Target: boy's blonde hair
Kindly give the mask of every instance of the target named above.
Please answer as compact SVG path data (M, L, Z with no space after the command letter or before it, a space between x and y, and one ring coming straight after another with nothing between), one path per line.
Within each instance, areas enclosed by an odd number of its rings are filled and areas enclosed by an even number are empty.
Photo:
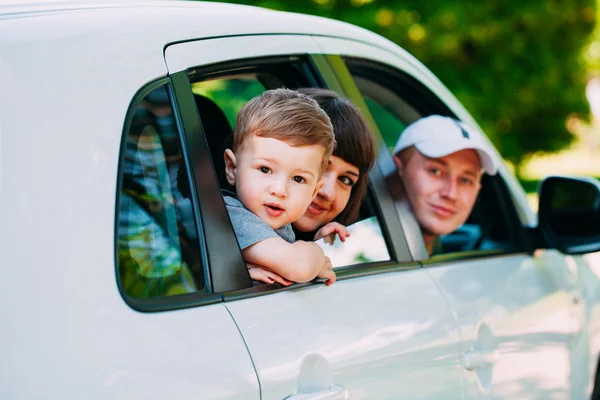
M335 146L335 140L332 125L328 116L319 106L317 102L311 98L294 90L286 89L273 89L265 92L261 95L250 100L242 108L238 114L234 131L233 150L234 154L241 149L245 141L252 136L256 136L280 140L293 147L312 146L320 146L325 150L320 172L324 172Z

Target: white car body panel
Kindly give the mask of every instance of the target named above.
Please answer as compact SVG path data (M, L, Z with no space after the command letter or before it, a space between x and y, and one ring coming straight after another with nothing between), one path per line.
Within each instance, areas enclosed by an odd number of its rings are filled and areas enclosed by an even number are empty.
M135 93L147 83L188 67L241 58L281 54L318 53L354 55L384 62L411 74L434 92L460 117L472 121L467 112L430 72L394 44L364 29L332 20L232 5L170 2L0 5L0 249L4 287L0 294L0 399L64 398L121 399L185 398L260 399L259 378L264 399L281 399L295 391L301 363L310 353L321 355L332 367L333 381L357 398L468 398L497 397L526 398L535 387L507 387L515 379L532 379L543 383L541 387L578 400L587 396L600 351L600 253L569 257L548 250L540 260L520 255L490 261L486 259L343 280L330 287L312 286L231 302L151 314L139 313L126 305L117 287L115 269L115 202L119 153L125 116ZM464 372L462 355L473 345L480 323L487 322L498 339L526 333L530 339L516 338L511 343L530 345L527 353L507 352L493 370L492 391L481 390L472 372ZM484 272L495 266L511 284L491 293L481 293L465 302L460 296L470 289L461 282L448 287L443 277L461 269L473 271L471 277L483 285L495 276ZM508 170L501 169L525 225L535 226L536 217L527 205L522 190ZM520 376L513 363L553 363L560 375L552 376L528 369ZM527 282L533 293L521 298L509 294ZM573 308L571 300L579 294L584 303ZM560 371L575 370L569 383ZM520 325L525 314L530 325Z
M460 361L460 340L451 311L426 272L421 268L408 271L399 271L337 282L330 287L312 286L287 292L226 303L238 324L250 351L260 379L263 400L281 399L295 392L303 358L310 354L318 354L330 364L333 375L333 383L346 389L352 399L381 399L410 398L433 399L463 399L462 372ZM319 398L315 388L314 399Z
M125 304L117 288L114 264L115 201L118 158L125 114L134 94L148 82L167 73L162 52L164 43L154 47L141 41L137 52L128 50L126 16L112 12L114 19L111 34L97 32L94 24L85 25L72 15L52 14L33 18L0 20L0 84L7 95L0 95L2 185L0 189L0 251L5 282L11 282L0 293L0 399L33 399L94 398L115 399L190 398L259 399L258 382L246 348L234 322L224 305L218 304L166 313L145 314L134 311Z
M467 372L467 399L489 398L499 399L566 398L582 398L570 396L571 351L582 328L581 313L581 303L576 304L571 300L577 295L574 276L567 267L563 255L549 250L536 257L521 255L495 257L485 261L461 261L428 269L456 314L463 342L463 358L468 352L485 353L494 353L492 362ZM492 335L491 343L483 343L479 330L482 324L487 325Z
M576 313L578 320L585 318L580 324L589 324L590 331L597 331L598 318L586 318L580 315L578 309L583 306L587 315L600 307L600 290L584 290L583 285L598 284L598 272L594 278L575 282L573 276L594 272L595 265L600 265L600 258L596 257L597 253L580 256L565 256L555 251L546 251L544 255L546 268L553 270L556 287L547 288L540 293L541 297L551 296L553 292L561 293L562 297L557 313ZM543 351L536 349L541 360L552 361L568 369L572 382L562 382L554 376L547 376L531 371L535 375L523 378L547 383L546 390L560 393L569 398L587 398L591 389L588 385L593 378L597 366L599 353L597 335L588 337L587 330L579 330L564 340L567 348L563 346L561 354L556 353L554 348L547 348ZM456 115L478 127L476 123L464 108L439 80L411 56L400 49L393 50L374 47L366 44L340 38L318 37L316 39L323 53L358 57L388 64L412 76L443 100ZM520 218L524 226L537 226L537 215L532 212L523 189L502 160L500 155L496 152L499 163L499 173L506 182ZM453 309L459 314L455 307L460 307L469 321L460 321L462 334L466 323L471 333L465 336L465 350L470 348L469 341L473 342L476 329L484 319L477 317L477 308L464 309L465 305L452 304ZM521 392L516 388L497 390L500 397L513 398L518 395L525 399L532 397L532 393L527 391L538 387L521 387ZM483 283L493 275L482 272L483 268L490 268L490 261L485 261L483 267L476 260L470 272ZM473 390L466 398L476 398L489 392L474 384L475 380L471 379L467 384L467 391ZM558 317L554 326L544 323L543 330L564 336L564 327L559 326L562 321ZM569 258L579 266L580 273L564 275ZM535 277L536 271L531 269L529 263L540 264L541 260L532 260L521 264L520 268L527 272L531 277ZM471 304L483 303L500 304L507 299L500 297L492 299L479 299ZM494 368L496 379L500 380L498 370L511 371L505 380L515 372L509 368ZM570 305L574 298L586 299L585 304ZM434 268L437 273L448 273L443 269ZM538 318L548 311L541 308ZM560 279L566 277L570 279L565 282ZM522 307L532 308L523 303ZM450 289L460 291L460 287ZM469 373L472 378L477 374Z
M588 375L579 376L573 379L580 379L585 381L580 385L590 385L585 392L589 393L593 390L594 374L600 360L600 252L596 252L573 258L577 269L578 285L581 289L581 293L584 304L584 311L583 320L585 327L582 332L581 345L583 348L581 353L587 352L587 357L582 358L583 367L587 367Z

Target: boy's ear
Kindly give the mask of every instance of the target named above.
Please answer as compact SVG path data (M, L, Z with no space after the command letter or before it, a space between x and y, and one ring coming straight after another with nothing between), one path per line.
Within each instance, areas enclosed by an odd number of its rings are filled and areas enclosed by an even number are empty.
M404 166L398 155L394 155L393 158L394 163L396 166L398 175L401 177L403 176L404 170Z
M317 195L320 190L324 185L326 181L325 179L326 178L322 176L318 181L315 187L312 198L314 199Z
M232 150L226 149L224 152L225 169L225 173L227 181L230 185L235 186L236 176L237 160L235 155Z

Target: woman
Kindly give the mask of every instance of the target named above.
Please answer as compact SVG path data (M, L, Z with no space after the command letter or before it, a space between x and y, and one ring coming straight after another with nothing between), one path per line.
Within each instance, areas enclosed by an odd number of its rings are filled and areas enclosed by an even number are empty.
M357 107L348 100L329 90L314 88L298 89L298 91L314 99L329 116L332 124L337 144L324 175L325 183L301 219L292 224L297 240L311 241L330 235L338 234L343 242L349 234L345 227L356 221L362 201L366 193L368 181L368 174L375 160L375 148L370 129ZM278 282L286 286L293 283L270 271L255 267L249 267L252 279L268 283Z
M298 240L315 240L337 231L343 241L347 235L346 226L355 222L363 199L366 193L368 181L368 174L374 162L375 154L375 147L369 127L359 110L348 100L329 90L315 88L299 89L299 91L313 98L328 115L331 120L337 144L323 177L326 182L301 219L292 224Z

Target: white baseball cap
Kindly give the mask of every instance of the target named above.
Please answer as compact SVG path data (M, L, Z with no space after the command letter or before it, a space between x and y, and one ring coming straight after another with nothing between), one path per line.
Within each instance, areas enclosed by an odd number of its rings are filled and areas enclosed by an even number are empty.
M473 149L478 153L483 170L490 175L495 175L498 168L493 152L478 131L470 128L464 123L451 118L438 115L433 115L419 119L405 128L397 142L392 153L395 155L400 151L414 145L420 153L427 157L434 158L439 158L466 149Z

